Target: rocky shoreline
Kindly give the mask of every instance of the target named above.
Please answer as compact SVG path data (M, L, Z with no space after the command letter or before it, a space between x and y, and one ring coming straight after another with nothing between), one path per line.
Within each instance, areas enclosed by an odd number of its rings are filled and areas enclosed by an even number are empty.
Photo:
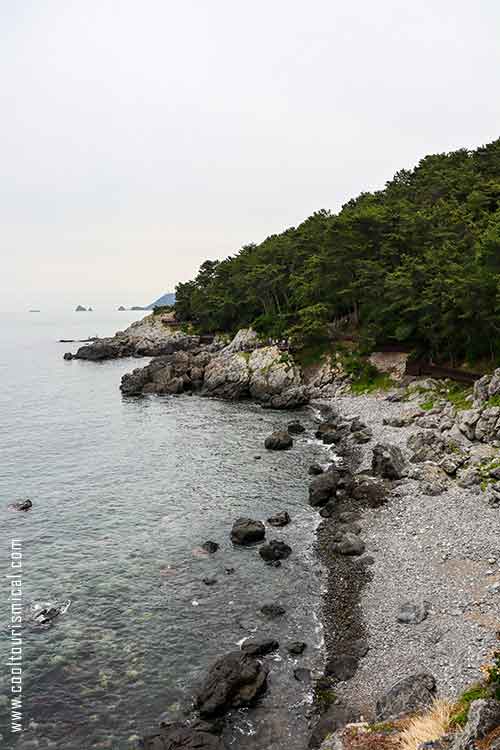
M473 391L459 406L448 398L446 387L436 381L408 378L387 394L349 396L349 379L333 359L314 369L304 370L276 345L260 346L254 331L240 331L230 343L218 340L203 344L199 338L168 329L161 320L143 321L109 340L97 340L70 358L95 360L125 356L155 356L151 362L123 377L121 387L124 396L191 394L234 400L249 398L270 409L299 408L311 402L319 411L316 435L332 453L328 465L311 467L309 502L323 517L318 530L317 552L326 572L323 615L326 655L324 675L312 675L298 668L296 678L312 681L315 697L309 747L326 750L359 747L344 727L396 721L430 706L436 694L453 702L466 687L479 679L481 666L491 660L499 630L500 552L498 541L498 507L500 503L500 414L500 370L478 381ZM256 643L251 651L231 652L217 660L195 698L196 714L184 723L165 726L142 742L145 750L174 750L179 747L222 750L221 718L228 711L253 702L266 688L269 671L265 655L269 644ZM266 564L278 566L292 550L272 541L259 548ZM294 428L271 435L266 443L266 449L292 449ZM253 519L237 519L233 544L243 528L249 527L253 543L265 542ZM462 732L454 731L453 748L460 746ZM281 616L285 613L269 610L268 617Z

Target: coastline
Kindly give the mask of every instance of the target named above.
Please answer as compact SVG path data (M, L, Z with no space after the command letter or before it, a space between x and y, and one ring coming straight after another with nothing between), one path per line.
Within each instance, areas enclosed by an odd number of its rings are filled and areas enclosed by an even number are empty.
M274 345L259 348L253 331L240 331L230 344L221 341L204 346L200 341L178 334L157 337L153 345L163 353L145 367L133 371L121 381L124 396L195 394L231 400L249 400L266 408L286 410L308 404L322 414L316 436L331 450L329 466L319 473L328 491L320 500L308 499L320 515L314 548L325 577L321 616L325 645L325 672L300 675L314 688L314 703L308 714L311 732L310 747L319 747L325 738L351 722L375 721L379 716L377 702L397 684L423 674L431 685L426 700L437 694L453 701L463 689L480 678L480 669L496 645L496 629L500 626L494 597L500 586L500 573L494 528L498 512L478 486L478 479L493 448L469 440L470 426L466 418L447 404L433 382L408 378L391 394L349 395L349 378L330 360L305 381L299 368ZM111 349L91 348L91 356L104 352L104 358L127 356L123 343L124 333L111 341ZM423 611L421 619L399 621L399 608ZM437 404L425 412L418 404L427 393ZM137 354L149 350L142 340L129 342ZM146 744L145 748L167 747L170 724L158 745ZM400 463L395 472L384 461ZM478 578L485 581L480 592L477 587ZM464 507L471 518L463 523ZM266 747L273 747L271 731ZM419 707L407 705L408 714ZM483 405L486 423L490 415Z

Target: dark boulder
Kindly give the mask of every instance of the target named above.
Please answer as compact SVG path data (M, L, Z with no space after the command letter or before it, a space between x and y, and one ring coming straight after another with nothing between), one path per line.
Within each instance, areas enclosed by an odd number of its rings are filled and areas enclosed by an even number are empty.
M358 658L352 654L341 653L329 660L325 666L325 674L332 677L337 681L346 681L352 678L356 671L358 663Z
M324 518L329 518L333 516L337 509L337 500L329 500L320 510L320 515Z
M266 655L279 649L279 642L273 639L268 639L263 641L249 640L244 642L241 646L241 650L251 656L257 657Z
M304 652L307 647L307 643L299 641L295 641L288 644L287 649L290 655L300 655Z
M325 738L330 735L334 734L337 730L341 729L356 718L353 712L345 706L338 704L334 704L322 716L316 725L311 736L309 743L309 748L319 748Z
M270 562L288 558L292 552L292 548L284 542L276 540L272 540L268 543L263 545L259 548L259 553L263 560Z
M334 466L331 466L327 471L313 479L309 485L309 504L315 507L320 507L336 497L347 497L351 492L353 485L353 481L352 476L347 469Z
M304 430L306 429L302 423L297 420L290 422L287 427L289 433L292 434L301 434L306 431Z
M287 450L293 447L293 439L290 434L286 431L276 431L266 438L264 444L266 449L271 450Z
M269 408L281 410L297 409L308 404L310 400L310 396L307 387L303 386L292 386L279 393L271 396L270 400L262 404L263 408Z
M268 671L267 667L251 656L241 651L234 651L220 658L212 665L204 682L196 695L196 705L203 719L222 714L232 708L237 708L251 704L266 688Z
M25 499L12 504L10 507L15 510L27 512L33 507L33 502L29 499Z
M361 525L357 522L352 522L348 523L342 523L336 524L333 531L332 540L336 542L340 542L344 538L346 534L358 535L361 533L362 529Z
M372 469L374 474L392 480L401 479L404 473L405 463L402 452L396 445L384 444L379 443L373 448Z
M359 556L363 554L365 550L365 544L356 534L350 533L346 533L339 542L332 545L332 550L340 554L348 556Z
M216 553L219 548L219 544L215 542L211 541L205 541L201 546L202 549L211 554Z
M291 520L290 516L287 511L282 511L271 517L267 519L267 523L272 526L277 527L283 527L289 524Z
M69 361L73 359L73 355L71 352L67 352L63 354L63 359Z
M281 616L285 614L286 612L285 608L278 604L270 603L272 604L266 604L261 607L261 613L270 618L274 619Z
M265 537L265 525L260 521L247 518L238 518L234 523L231 532L231 539L234 544L243 545L248 545L262 541Z
M204 721L198 721L191 726L178 722L162 727L157 733L146 736L142 739L141 746L142 750L224 750L224 744L220 735L222 726Z
M324 473L324 470L321 465L317 463L314 463L310 465L308 470L308 474L312 476L316 476L320 475Z
M217 578L215 577L206 577L202 579L203 583L208 586L212 586L216 584L217 582Z
M363 475L359 475L354 478L354 485L352 491L352 496L361 502L366 506L371 507L378 507L384 503L387 495L387 487L385 482L382 478Z
M390 688L376 703L376 721L384 721L405 716L427 707L432 703L436 689L436 683L434 677L427 673L419 673L403 679Z

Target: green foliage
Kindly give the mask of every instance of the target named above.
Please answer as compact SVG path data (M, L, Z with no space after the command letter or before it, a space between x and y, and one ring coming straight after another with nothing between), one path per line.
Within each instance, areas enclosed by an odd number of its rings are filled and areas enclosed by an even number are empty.
M471 703L479 699L485 698L489 696L489 689L484 685L479 684L470 688L463 693L458 700L455 713L451 716L450 725L456 727L462 727L466 724Z
M452 383L447 383L443 390L441 388L441 393L445 399L449 401L458 411L471 409L471 402L467 399L472 393L472 388L468 386L465 386L459 383L451 382Z
M358 395L376 392L377 391L386 391L394 387L394 382L390 377L390 376L384 373L377 373L376 375L368 376L364 376L351 384L351 390L354 394Z
M473 151L464 150L428 156L412 170L400 170L382 191L362 194L346 203L338 214L320 210L299 225L269 237L259 244L246 245L232 257L203 263L195 279L177 286L175 311L178 319L192 321L200 332L228 331L253 324L263 336L290 337L294 348L315 346L329 336L331 324L346 321L358 330L367 347L379 342L395 341L432 354L435 360L452 362L497 361L500 356L499 316L500 304L500 139Z
M429 411L433 409L435 405L435 401L433 398L429 398L429 399L420 404L420 408L426 411Z
M493 396L488 399L486 403L486 407L499 407L500 405L500 394L496 394L498 395Z
M170 305L162 305L160 306L155 306L153 309L153 314L154 316L163 314L174 311L174 307Z

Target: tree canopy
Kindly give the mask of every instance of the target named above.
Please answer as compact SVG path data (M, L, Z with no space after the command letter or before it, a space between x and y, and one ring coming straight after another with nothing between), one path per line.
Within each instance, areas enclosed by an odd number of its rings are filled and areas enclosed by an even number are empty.
M298 226L268 237L262 243L243 246L236 254L221 261L204 261L195 279L176 287L176 313L180 320L190 321L202 332L223 330L229 332L250 324L267 337L291 336L302 344L326 336L330 323L346 316L373 342L412 342L439 359L500 357L500 139L471 152L465 149L426 157L412 170L400 170L382 191L363 194L345 204L337 215L321 209Z

